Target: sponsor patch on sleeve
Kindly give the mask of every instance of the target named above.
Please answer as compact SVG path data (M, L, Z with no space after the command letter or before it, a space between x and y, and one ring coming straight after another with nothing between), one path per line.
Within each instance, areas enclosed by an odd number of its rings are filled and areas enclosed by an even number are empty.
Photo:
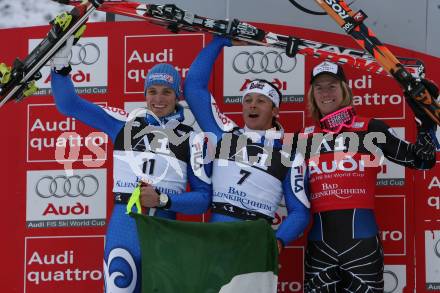
M227 132L231 131L234 127L236 127L235 123L231 120L224 114L220 111L216 103L214 98L211 95L211 108L213 117L214 117L217 124L220 128L222 131Z
M116 119L122 121L126 121L128 118L129 113L124 110L119 108L100 105L98 106L101 106L106 113Z

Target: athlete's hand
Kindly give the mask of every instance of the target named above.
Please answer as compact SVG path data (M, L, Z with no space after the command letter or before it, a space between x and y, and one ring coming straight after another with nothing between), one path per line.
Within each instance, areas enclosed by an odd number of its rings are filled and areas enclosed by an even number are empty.
M433 140L430 133L429 132L419 131L417 139L415 146L415 152L416 156L423 160L435 160L436 154L436 144Z
M66 68L70 68L69 60L71 49L73 45L74 41L74 36L70 36L66 41L65 45L62 46L58 51L52 58L50 62L51 68L57 72L64 75L68 75L66 74L62 74L68 69Z
M62 75L68 75L71 70L70 62L71 52L72 46L76 44L79 40L83 34L86 28L84 23L74 34L68 37L64 44L55 54L50 61L51 69ZM51 23L55 31L67 31L70 27L72 19L72 15L66 12L64 12L55 17L55 18Z
M157 207L159 204L159 196L153 186L143 181L141 182L140 191L140 198L141 204L143 207L150 208Z
M415 116L415 117L419 131L424 130L433 129L435 132L436 125L429 116L425 113L420 105L416 102L412 98L410 93L405 92L405 96L407 97L408 104L409 104ZM437 99L439 95L439 90L437 86L434 81L426 79L421 79L421 83L427 90L433 99Z
M435 101L439 96L439 89L436 83L432 80L426 79L422 79L421 82L425 87L431 96ZM421 126L425 129L433 129L435 132L435 130L437 126L429 117L429 121L425 121L422 123L426 124Z

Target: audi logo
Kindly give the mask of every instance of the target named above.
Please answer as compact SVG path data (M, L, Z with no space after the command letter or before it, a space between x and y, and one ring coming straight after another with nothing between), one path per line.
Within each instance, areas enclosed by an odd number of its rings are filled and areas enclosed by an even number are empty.
M93 175L90 174L82 176L76 175L71 176L59 175L54 177L50 176L44 176L38 180L35 187L35 191L38 196L42 198L49 198L51 197L62 198L66 196L71 197L77 197L79 196L90 197L97 193L99 186L99 180Z
M383 275L384 273L384 279L388 276L387 280L388 280L387 284L387 288L385 289L384 290L385 293L392 293L396 291L398 287L399 281L397 275L392 271L388 270L384 270Z
M88 42L89 43L82 44L78 43L73 46L69 54L69 63L72 65L77 65L81 64L88 65L92 65L96 63L100 59L101 54L99 46L94 43ZM50 66L49 63L44 66Z
M434 252L436 256L440 258L440 239L438 240L437 241L434 246Z
M252 73L256 74L265 72L266 73L274 73L278 72L283 73L287 73L292 72L295 68L297 63L296 58L291 58L287 56L285 52L281 52L272 50L266 52L262 51L256 51L252 52L244 51L239 52L234 58L232 62L232 66L235 72L241 74Z
M80 65L78 64L90 65L95 64L99 59L101 54L100 49L95 43L93 43L89 42L89 43L82 44L78 43L73 46L71 52L70 51L69 63L72 65Z

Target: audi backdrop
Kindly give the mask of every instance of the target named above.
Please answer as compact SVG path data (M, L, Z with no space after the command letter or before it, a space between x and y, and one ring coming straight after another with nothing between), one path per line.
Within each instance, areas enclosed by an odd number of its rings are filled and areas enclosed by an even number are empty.
M28 228L69 227L104 226L106 218L106 196L107 192L106 175L106 169L88 169L74 169L70 176L64 169L59 170L27 171L26 214L26 223Z
M49 67L42 68L38 94L19 103L10 103L0 109L3 138L0 149L2 155L0 221L2 229L1 258L2 292L103 292L102 261L106 227L112 208L112 146L106 135L58 112L51 97ZM70 58L73 68L71 75L78 93L87 99L113 112L115 116L126 116L128 111L144 105L143 80L149 69L155 64L163 62L173 63L184 79L193 59L212 36L199 33L172 34L165 29L141 22L90 23L83 39L71 49ZM385 257L385 292L427 292L440 291L440 163L431 171L421 172L405 169L385 159L377 181L376 210ZM252 46L227 47L215 65L210 87L219 110L241 125L240 98L250 79L263 78L274 82L285 96L280 111L280 119L286 131L286 137L305 126L310 120L305 111L304 93L308 91L311 69L320 60L300 55L289 59L283 51L271 48ZM346 67L348 81L354 93L356 109L364 115L384 119L400 137L413 142L416 133L410 110L406 107L402 93L396 82L389 78ZM303 267L305 236L287 246L280 258L279 292L302 292ZM0 38L14 44L14 49L0 51L0 61L12 64L14 57L25 57L46 34L49 27L40 27L0 30ZM345 36L291 27L259 24L263 28L285 34L294 32L297 36L321 42L356 48L355 43ZM420 58L425 62L429 77L440 77L440 62L437 58L396 47L391 48L397 55ZM273 227L275 230L286 216L286 209L282 203L277 212ZM207 217L201 216L191 217L180 215L180 219L202 221ZM188 116L187 123L194 124L193 116ZM220 112L217 118L229 123Z
M108 55L108 42L107 37L100 37L90 38L86 37L81 39L78 43L73 46L69 56L69 61L72 67L71 77L79 94L106 93L108 84L107 79L107 74L101 74L108 71ZM50 67L48 63L41 71L43 77L35 84L39 87L38 95L50 95ZM41 39L29 39L29 52L37 46L41 41Z
M241 97L248 84L252 79L259 78L268 80L274 83L281 91L283 95L283 102L288 103L304 103L304 73L305 69L304 56L300 55L294 58L287 57L285 52L271 48L256 46L249 46L245 47L239 46L237 47L230 47L225 49L224 60L223 102L226 104L241 104Z

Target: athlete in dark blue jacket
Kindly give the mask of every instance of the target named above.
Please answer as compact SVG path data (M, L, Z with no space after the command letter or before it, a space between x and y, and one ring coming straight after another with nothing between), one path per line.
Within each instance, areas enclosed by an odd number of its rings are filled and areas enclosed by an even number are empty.
M280 248L298 237L303 232L309 221L309 203L303 187L304 170L302 166L289 168L290 155L281 151L281 141L282 132L276 120L279 110L281 95L277 88L272 84L264 80L255 80L250 83L243 97L243 117L245 124L244 128L236 127L234 123L218 110L216 103L208 89L208 84L214 62L224 46L231 46L231 40L224 38L217 37L201 51L191 66L185 81L185 94L186 100L202 130L213 134L216 146L215 157L213 161L212 182L213 187L212 214L211 221L228 221L251 220L262 218L272 222L276 211L283 198L287 207L288 215L279 228L276 234Z
M148 110L138 109L125 116L124 111L96 105L79 97L76 93L65 68L68 62L60 60L62 52L54 57L52 76L52 90L58 110L65 115L73 117L90 126L106 133L114 143L113 190L115 202L106 237L104 267L107 292L140 292L141 277L140 264L141 258L135 221L125 214L127 199L140 180L148 182L144 187L142 200L144 207L155 208L155 215L164 218L175 219L177 211L187 214L201 214L209 207L211 198L211 189L208 166L196 166L194 157L200 150L203 143L196 140L191 127L181 123L184 119L183 108L176 102L180 94L180 76L170 64L158 64L150 70L145 82L145 92ZM186 192L187 182L191 183L191 192ZM70 50L67 45L63 50Z

